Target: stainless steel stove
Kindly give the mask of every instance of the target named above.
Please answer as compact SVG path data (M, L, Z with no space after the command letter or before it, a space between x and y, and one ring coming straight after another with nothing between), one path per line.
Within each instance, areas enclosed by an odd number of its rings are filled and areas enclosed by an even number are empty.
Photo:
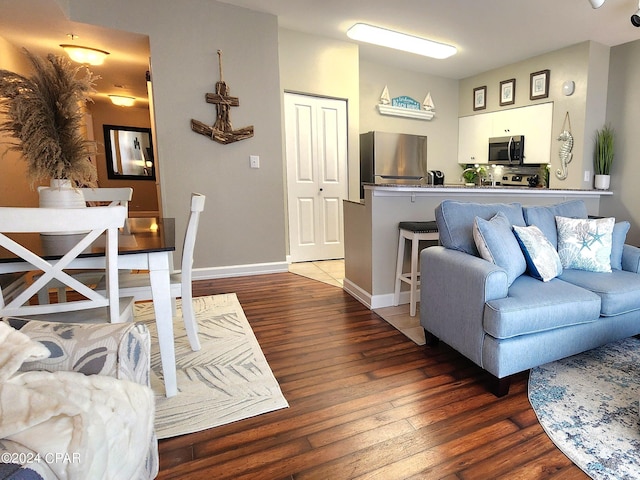
M503 167L503 172L498 178L499 184L503 186L515 186L527 188L528 187L538 187L540 182L539 171L540 173L539 167L531 167L521 166L519 167Z

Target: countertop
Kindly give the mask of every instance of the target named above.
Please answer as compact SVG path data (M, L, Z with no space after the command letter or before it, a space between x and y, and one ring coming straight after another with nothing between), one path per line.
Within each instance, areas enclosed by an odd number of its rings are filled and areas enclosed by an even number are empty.
M454 193L494 194L543 195L556 195L561 194L609 196L613 194L610 190L583 189L534 188L529 187L509 186L466 186L462 184L429 185L423 184L417 184L413 185L405 184L364 184L364 188L376 191L403 192L422 192L426 194L433 193L433 194Z

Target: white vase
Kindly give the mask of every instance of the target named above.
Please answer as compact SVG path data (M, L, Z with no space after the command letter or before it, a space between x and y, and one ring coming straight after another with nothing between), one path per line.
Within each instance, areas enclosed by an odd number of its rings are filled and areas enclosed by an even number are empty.
M55 179L51 179L49 187L38 187L39 197L39 206L43 208L85 208L86 204L83 193L80 189L74 189L71 185L70 180Z
M603 190L607 190L609 188L610 184L610 175L600 175L596 174L595 176L594 183L595 189Z
M39 197L39 206L42 208L86 208L86 202L82 190L72 188L70 180L55 179L51 179L49 188L42 186L38 187ZM43 235L63 235L87 233L86 231L71 231L63 233L42 232Z

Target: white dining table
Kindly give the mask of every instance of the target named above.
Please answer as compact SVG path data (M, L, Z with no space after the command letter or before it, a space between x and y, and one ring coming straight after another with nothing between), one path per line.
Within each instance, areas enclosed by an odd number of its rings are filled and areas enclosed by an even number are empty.
M173 327L173 311L170 290L170 276L175 248L175 220L171 218L127 218L127 234L119 234L118 249L118 268L125 270L149 270L152 295L166 396L171 397L177 394L176 366ZM24 237L29 235L29 249L51 260L66 254L63 236L52 236L37 234L18 234ZM96 269L105 268L104 243L98 239L87 252L82 254L71 263L70 268L85 269ZM16 256L0 247L0 274L20 272L32 270L26 262L17 261Z

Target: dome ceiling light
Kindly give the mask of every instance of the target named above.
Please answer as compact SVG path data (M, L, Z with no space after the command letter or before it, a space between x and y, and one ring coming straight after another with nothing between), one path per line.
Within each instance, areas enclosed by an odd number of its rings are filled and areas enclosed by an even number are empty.
M117 95L108 95L111 101L114 105L120 106L129 107L134 105L136 99L134 97Z
M78 63L93 65L93 66L102 65L106 57L110 53L103 50L71 44L62 44L60 45L72 60Z
M630 19L631 23L635 27L640 27L640 0L638 3L638 9L632 14ZM600 8L604 4L606 0L589 0L591 7L595 9Z

